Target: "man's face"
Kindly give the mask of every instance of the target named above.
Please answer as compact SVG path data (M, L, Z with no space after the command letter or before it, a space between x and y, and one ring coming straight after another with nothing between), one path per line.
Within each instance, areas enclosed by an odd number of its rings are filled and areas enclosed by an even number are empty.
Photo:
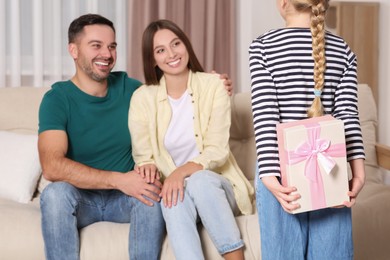
M79 71L82 72L90 78L99 82L106 80L109 74L115 65L117 53L116 52L117 43L115 41L115 33L108 25L89 25L84 27L83 33L78 36L75 43L70 44L70 52L75 61Z

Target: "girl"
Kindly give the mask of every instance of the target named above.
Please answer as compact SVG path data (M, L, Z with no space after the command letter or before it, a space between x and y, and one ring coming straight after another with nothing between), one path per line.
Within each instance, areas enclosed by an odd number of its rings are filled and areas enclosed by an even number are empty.
M262 252L262 259L353 259L353 247L351 229L351 206L355 203L356 197L362 188L365 180L364 163L364 152L357 108L357 90L356 57L344 40L324 30L325 13L328 7L328 0L277 0L278 8L286 23L286 28L271 30L253 41L250 47L250 68L252 83L252 105L254 120L259 176L256 195L261 230ZM292 202L299 198L299 190L294 187L283 187L280 183L280 172L276 133L276 123L298 120L328 114L344 121L347 147L347 158L350 163L353 175L349 195L352 201L343 203L347 207L325 209L293 215L288 213L300 206Z
M201 220L219 252L226 259L243 259L243 244L234 216L240 213L248 214L252 212L251 199L253 190L236 163L228 145L230 122L230 100L218 76L204 73L185 34L177 25L167 20L159 20L150 24L143 33L143 60L146 85L139 88L132 98L129 116L129 124L132 140L134 158L141 174L150 182L159 177L157 169L163 174L164 181L161 193L162 201L161 205L164 218L166 222L169 240L177 259L204 259L196 224Z

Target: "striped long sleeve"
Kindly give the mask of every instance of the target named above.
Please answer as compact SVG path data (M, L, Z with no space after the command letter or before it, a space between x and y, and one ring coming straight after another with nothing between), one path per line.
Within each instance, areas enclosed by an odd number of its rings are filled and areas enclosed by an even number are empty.
M280 171L276 132L276 124L298 120L307 118L306 111L310 106L314 98L314 85L313 74L314 62L312 56L312 43L310 29L300 28L286 28L269 31L253 41L249 49L249 62L251 78L252 107L254 124L258 164L260 176L280 176ZM348 160L365 157L358 114L357 99L357 63L356 56L342 38L327 32L325 52L326 60L325 83L321 98L326 113L344 121L347 147L347 156Z

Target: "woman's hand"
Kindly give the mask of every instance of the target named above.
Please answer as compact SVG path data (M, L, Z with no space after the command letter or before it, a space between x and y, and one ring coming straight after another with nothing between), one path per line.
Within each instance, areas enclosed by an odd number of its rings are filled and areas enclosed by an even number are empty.
M163 201L165 207L171 208L173 206L171 205L176 206L178 201L179 197L182 202L184 198L184 182L185 176L184 171L182 171L179 167L168 176L164 181L163 188L162 188L160 196L162 197Z
M190 176L194 173L198 171L203 169L202 165L192 162L187 162L187 163L175 169L164 181L163 187L160 196L163 200L164 206L170 208L177 205L178 199L183 202L184 198L184 186L185 178Z
M154 183L155 180L160 180L160 173L157 168L154 164L147 164L140 166L136 166L134 170L139 174L145 179L147 183Z
M276 198L281 205L284 210L288 213L292 213L292 211L297 209L301 206L297 203L292 203L301 197L298 193L294 193L298 190L294 187L285 187L280 184L276 176L271 176L267 177L264 177L261 179L263 183L266 187Z

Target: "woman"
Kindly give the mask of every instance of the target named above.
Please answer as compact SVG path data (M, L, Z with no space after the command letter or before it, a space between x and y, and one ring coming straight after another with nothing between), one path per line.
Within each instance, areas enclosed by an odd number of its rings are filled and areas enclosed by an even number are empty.
M253 189L239 168L229 148L230 108L230 100L218 76L204 72L187 37L177 25L167 20L159 20L150 24L143 33L143 61L146 84L138 89L133 95L129 115L129 124L133 147L133 156L141 174L150 182L159 177L157 169L162 173L164 180L161 196L162 200L161 207L166 222L169 240L177 259L204 259L196 223L201 221L221 255L226 259L243 259L243 244L234 216L240 213L245 214L252 213L251 199L253 194Z
M256 195L261 231L262 259L353 259L353 251L351 215L351 207L355 202L358 194L362 188L365 180L364 163L364 152L358 114L357 95L356 57L344 40L324 30L324 20L329 0L276 0L279 10L286 23L286 28L272 30L255 39L250 47L250 66L252 81L252 105L255 129L259 176ZM283 187L280 183L280 169L276 133L276 124L324 115L329 114L344 121L347 147L347 158L351 166L353 177L350 183L351 189L348 194L351 200L344 203L345 207L325 209L293 215L289 213L300 206L295 202L300 196L295 187Z

